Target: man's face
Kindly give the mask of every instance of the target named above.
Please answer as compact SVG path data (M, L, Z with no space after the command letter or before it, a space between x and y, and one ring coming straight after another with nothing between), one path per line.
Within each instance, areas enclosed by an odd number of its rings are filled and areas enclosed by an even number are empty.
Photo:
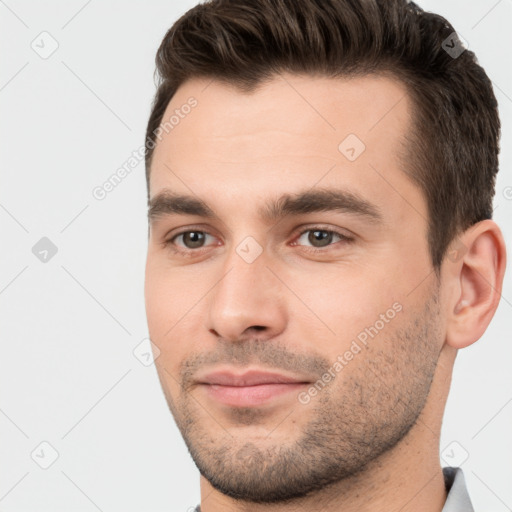
M151 340L161 351L156 363L164 394L196 465L211 484L225 494L250 501L271 502L300 496L345 478L397 444L411 428L425 404L444 336L437 283L428 254L426 203L420 190L405 175L398 155L410 126L410 101L403 86L389 79L375 76L346 80L282 75L249 95L215 81L190 80L177 90L162 120L180 114L156 148L151 173L150 200L165 192L192 198L165 213L161 204L152 217L146 271L146 309ZM291 384L267 375L266 383L251 371L276 373L293 380ZM204 201L215 217L191 207L196 200ZM192 96L197 102L193 108L182 108ZM293 201L307 192L302 201Z

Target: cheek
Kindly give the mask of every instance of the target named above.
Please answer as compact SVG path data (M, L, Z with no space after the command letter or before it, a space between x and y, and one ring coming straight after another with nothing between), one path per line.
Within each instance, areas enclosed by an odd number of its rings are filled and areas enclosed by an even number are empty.
M205 279L204 273L192 272L184 267L177 267L171 268L161 256L152 258L148 256L145 278L145 300L147 321L150 338L159 348L160 354L156 362L158 371L162 378L173 392L177 391L179 379L179 364L193 352L197 352L201 350L200 340L205 336L204 313L204 303L205 295L211 286Z
M391 309L390 316L396 317L392 304L401 303L396 280L393 276L387 274L380 269L376 269L351 266L336 268L332 265L326 266L322 269L318 269L313 273L296 273L293 277L294 291L307 307L306 309L298 303L295 307L308 314L303 315L296 311L294 316L303 324L313 315L314 321L310 328L318 334L319 327L326 333L325 340L336 354L362 331L380 319L380 315Z
M197 274L193 275L183 268L173 268L166 264L166 259L160 256L154 257L148 255L145 277L145 301L147 318L150 330L156 338L169 338L173 337L175 330L187 318L189 310L192 314L194 307L204 294L203 286Z
M148 260L146 267L145 282L145 303L148 325L151 339L156 343L160 340L171 325L173 313L175 306L173 297L166 274L162 272L158 265Z
M174 375L176 370L175 363L179 358L177 353L183 344L177 343L181 326L186 320L186 312L191 308L192 290L187 289L187 293L183 293L183 289L176 278L176 271L170 271L162 264L148 257L145 278L145 305L147 322L150 338L159 348L160 354L156 365L164 367ZM164 373L163 376L167 381L170 377ZM160 367L159 372L164 371Z

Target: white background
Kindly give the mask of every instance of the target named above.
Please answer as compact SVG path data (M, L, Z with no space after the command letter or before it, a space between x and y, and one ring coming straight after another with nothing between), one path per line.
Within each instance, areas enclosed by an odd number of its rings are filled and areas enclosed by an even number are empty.
M185 511L199 502L199 475L169 412L153 366L143 366L132 352L148 335L143 298L144 269L147 241L145 170L142 162L102 201L93 198L92 190L106 181L142 145L154 90L154 55L165 32L195 1L124 2L111 0L36 1L2 0L0 6L2 24L0 49L1 155L0 222L2 237L0 277L1 352L0 359L0 510L4 512L27 511ZM503 512L512 509L512 405L511 344L512 286L509 272L505 282L502 301L489 329L478 343L459 352L442 433L441 450L456 460L468 457L462 464L475 510ZM449 1L423 0L420 6L446 16L469 44L494 83L503 125L501 167L495 201L495 219L502 227L508 244L512 239L512 203L503 191L512 186L512 80L511 51L512 0ZM42 59L30 46L44 30L60 45L48 59ZM40 262L31 249L42 237L48 237L59 250L47 263ZM40 442L48 442L60 455L47 470L37 465L51 462L52 449Z

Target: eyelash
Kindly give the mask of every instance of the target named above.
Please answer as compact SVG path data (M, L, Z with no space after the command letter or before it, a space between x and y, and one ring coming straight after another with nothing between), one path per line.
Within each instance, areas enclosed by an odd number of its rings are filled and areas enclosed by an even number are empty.
M349 243L353 242L354 239L338 231L324 228L323 226L312 226L299 232L295 238L299 239L306 233L313 231L319 231L336 235L341 239L339 242L332 243L322 248L317 248L305 246L300 246L308 252L315 254L324 253L330 250L329 248L336 243L342 242ZM186 257L192 257L196 256L208 248L208 246L195 249L183 249L179 248L174 244L174 240L180 236L192 232L196 232L208 235L211 235L208 232L200 229L192 229L190 228L175 234L169 239L163 242L164 247L168 248L173 252Z

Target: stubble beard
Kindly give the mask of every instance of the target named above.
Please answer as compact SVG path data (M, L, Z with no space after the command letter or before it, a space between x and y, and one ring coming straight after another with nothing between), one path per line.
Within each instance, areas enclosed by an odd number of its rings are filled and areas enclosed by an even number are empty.
M265 411L258 408L238 408L218 422L204 409L213 410L207 403L204 408L183 389L176 401L166 392L168 404L189 451L200 472L215 489L232 498L254 503L280 503L305 497L317 491L325 489L363 471L369 463L397 445L414 425L425 405L430 389L440 351L439 334L437 330L439 310L437 294L433 293L422 311L411 317L405 327L381 333L339 373L329 386L325 388L306 406L297 401L291 414L272 432L277 419L268 423L269 434L263 441L246 439L242 425L265 424ZM257 355L253 360L259 361L272 360L272 343L252 344L249 340L245 347L245 356L238 357L238 361ZM291 429L290 417L303 418L311 418L300 424L299 435L290 437L287 427Z

